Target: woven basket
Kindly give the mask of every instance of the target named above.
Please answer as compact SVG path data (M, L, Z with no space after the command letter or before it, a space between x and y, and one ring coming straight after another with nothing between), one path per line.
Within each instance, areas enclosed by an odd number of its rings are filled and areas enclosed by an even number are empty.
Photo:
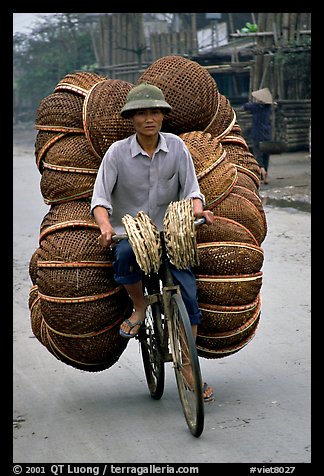
M31 327L32 331L35 336L42 344L46 346L47 341L42 338L41 331L42 319L43 319L42 315L40 298L38 294L38 289L37 284L30 289L29 298L29 304L31 323Z
M54 92L61 91L72 91L85 97L89 89L95 84L108 78L99 75L93 72L74 72L68 74L62 78L60 82L55 86Z
M45 203L49 205L62 203L92 196L97 170L95 169L85 169L72 167L56 166L50 165L52 164L43 163L44 170L40 182L40 189Z
M231 219L220 216L215 216L215 221L212 225L198 227L196 231L196 235L197 243L234 241L235 242L250 243L258 246L258 243L252 232L243 225Z
M51 261L56 260L65 262L94 261L107 261L108 252L98 244L98 239L100 232L98 226L90 224L86 222L72 220L67 222L48 227L45 231L41 233L39 239L42 256L41 260Z
M194 163L196 174L201 174L207 169L214 164L215 160L219 159L222 155L224 151L221 143L209 133L201 131L193 131L184 133L179 136L185 143L192 157Z
M255 300L248 304L239 306L229 306L215 305L203 303L199 303L199 307L202 315L201 324L198 331L203 334L212 334L230 331L242 326L261 309L261 298L259 294Z
M231 131L221 139L221 142L223 146L227 146L232 145L243 147L246 151L249 151L249 147L246 141L242 135L241 129L239 125L235 123Z
M163 130L179 134L186 132L203 130L208 127L214 116L217 109L218 101L218 92L216 82L205 68L196 62L180 56L174 55L170 55L158 59L151 64L138 79L138 84L145 82L152 84L160 88L163 92L166 100L172 107L172 111L165 116Z
M233 127L236 121L236 114L234 110L231 106L230 101L222 94L218 93L218 100L217 109L215 109L214 116L210 124L206 127L205 132L209 132L214 137L220 140L228 134L229 134Z
M102 158L109 147L113 142L123 139L134 133L132 121L124 118L120 115L120 111L126 100L127 95L134 85L126 81L107 79L94 85L88 92L84 102L83 115L83 124L87 139L91 147L98 157Z
M234 330L222 333L211 335L197 334L196 344L198 355L207 358L221 358L233 354L244 347L254 336L260 317L260 312L256 312L243 326Z
M214 213L216 215L232 219L245 226L254 236L259 246L262 243L266 235L266 230L263 218L257 208L252 202L241 195L238 195L231 192L226 198L215 206L211 206L210 208Z
M199 264L198 266L194 267L194 273L200 275L222 275L243 274L247 274L259 272L263 264L264 254L262 249L258 246L245 243L233 242L212 242L210 243L201 243L197 245L198 250Z
M224 141L222 141L222 145L226 151L228 160L230 160L233 164L241 166L247 169L253 173L257 178L259 184L261 173L260 167L258 163L253 154L248 151L244 145L241 145Z
M43 293L50 296L61 296L78 297L88 295L98 295L109 289L114 289L116 286L113 276L114 275L111 261L104 261L100 262L96 261L64 262L56 260L49 261L45 261L38 259L37 264L37 282L39 289Z
M101 161L93 152L86 138L85 134L65 134L60 138L52 138L52 140L44 145L40 150L37 157L37 164L41 172L44 166L44 163L47 164L64 167L71 167L85 169L89 173L96 174ZM38 132L43 134L46 132Z
M74 203L69 202L61 204L51 206L49 211L45 214L42 220L40 227L40 233L42 234L49 227L63 223L71 221L77 221L86 222L92 225L96 225L94 218L90 214L90 199L83 199L72 202Z
M36 111L36 129L57 132L83 132L82 113L84 98L77 94L64 91L53 93L42 99Z
M235 165L236 167L238 172L246 174L247 176L253 180L258 190L260 186L260 181L259 176L250 169L246 167L236 164Z
M43 338L48 342L46 347L55 357L66 364L78 369L90 372L96 372L106 370L114 365L119 359L122 354L125 350L128 344L128 340L119 336L119 327L121 322L125 316L122 316L121 320L115 324L115 326L106 330L102 330L96 335L85 336L77 335L72 337L68 335L62 335L49 329L43 319L42 334L47 336Z
M262 218L264 228L264 232L266 235L267 231L267 223L265 214L261 198L260 198L259 194L255 193L249 189L245 187L239 186L236 184L233 188L232 192L245 198L251 202L258 210Z
M65 132L57 132L43 131L41 130L37 132L35 143L35 150L36 164L41 174L43 170L42 165L42 159L47 150L57 141L58 141L69 134Z
M257 273L234 275L221 275L217 276L209 275L196 275L198 294L198 301L201 302L211 304L231 306L242 305L248 304L255 300L260 291L262 283L262 273L261 271Z
M224 160L224 154L209 168L197 176L199 185L202 193L204 194L206 202L206 207L214 206L222 201L230 194L237 180L237 170L228 160Z
M226 197L231 191L237 180L237 171L235 166L226 159L226 154L219 142L208 133L197 131L192 132L179 135L186 144L192 156L200 188L206 199L206 207L218 203Z
M259 187L251 177L251 176L243 172L238 168L237 169L237 180L235 185L237 186L244 187L250 190L254 193L258 195L259 195Z
M232 355L236 353L242 349L252 340L255 335L255 333L259 321L257 321L253 330L246 338L241 340L238 344L233 345L224 347L221 349L211 349L201 345L206 343L205 342L196 344L198 356L208 359L214 359L223 358Z
M59 360L78 369L89 371L101 371L109 368L116 363L127 346L128 341L119 336L119 328L120 324L124 318L130 315L131 309L125 307L125 303L130 301L124 301L123 305L124 313L121 312L122 307L118 307L119 312L115 317L114 321L106 321L102 320L100 325L98 325L97 316L101 317L94 300L85 307L81 308L76 301L73 305L76 312L75 318L76 320L78 315L81 319L79 323L75 320L72 326L69 322L67 332L60 331L56 328L51 328L46 321L43 310L44 306L44 301L38 291L37 285L30 289L30 296L29 301L30 305L31 327L34 335L47 349L51 353ZM109 298L106 298L106 304L101 303L101 307L104 307L107 316L111 316L111 305L109 305ZM63 307L63 314L59 315L55 324L63 325L66 314ZM84 321L87 315L90 323L90 329L88 333L85 329L88 327L88 322ZM69 317L72 314L70 310Z
M96 332L102 329L113 325L120 320L125 311L129 306L130 301L124 288L115 284L115 288L109 287L97 294L80 296L63 296L59 287L56 287L56 296L45 294L39 285L38 289L41 300L41 305L43 316L47 325L54 330L69 335L86 334L92 332ZM53 281L53 289L56 285Z
M37 262L39 258L39 254L40 248L37 248L33 253L30 259L29 264L29 274L31 281L33 285L36 285L37 281Z

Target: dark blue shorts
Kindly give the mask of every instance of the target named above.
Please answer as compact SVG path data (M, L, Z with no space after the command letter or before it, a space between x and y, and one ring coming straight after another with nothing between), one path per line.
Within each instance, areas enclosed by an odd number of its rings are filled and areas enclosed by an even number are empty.
M135 255L128 240L122 240L115 245L115 259L113 263L114 275L115 281L119 284L132 284L143 279L143 273L136 261ZM201 313L198 305L196 279L191 269L179 270L170 264L171 273L175 284L180 286L181 294L189 316L190 321L192 325L199 325L201 322Z

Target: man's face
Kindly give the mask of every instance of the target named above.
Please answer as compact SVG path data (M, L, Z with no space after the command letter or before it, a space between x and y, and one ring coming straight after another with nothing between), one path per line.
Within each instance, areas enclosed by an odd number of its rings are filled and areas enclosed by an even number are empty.
M161 129L164 115L161 109L155 108L150 109L141 109L136 111L132 118L134 127L137 133L141 135L148 136L153 136L157 134Z

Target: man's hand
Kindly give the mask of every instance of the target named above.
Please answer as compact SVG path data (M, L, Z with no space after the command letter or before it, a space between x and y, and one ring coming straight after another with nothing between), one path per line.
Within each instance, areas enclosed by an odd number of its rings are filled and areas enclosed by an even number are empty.
M112 241L112 236L115 235L114 231L104 231L106 232L102 232L98 239L100 245L105 248L109 247L112 248L114 244L113 239Z
M212 211L208 210L204 210L200 212L196 215L196 218L200 218L204 217L206 220L206 224L209 225L213 224L215 222L216 218L213 213Z

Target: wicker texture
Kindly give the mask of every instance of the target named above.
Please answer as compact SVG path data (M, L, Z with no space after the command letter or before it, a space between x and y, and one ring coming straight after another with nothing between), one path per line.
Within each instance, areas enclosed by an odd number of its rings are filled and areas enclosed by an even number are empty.
M218 276L204 275L196 275L198 294L198 301L204 303L230 306L243 305L248 304L255 300L260 291L262 283L262 272L241 275L232 275L226 276L222 275Z
M44 164L45 169L42 175L40 183L40 189L45 203L51 205L79 199L92 196L96 176L95 173L90 173L86 170L76 170L75 168L65 169L62 168L52 169L50 165Z
M202 315L201 324L199 328L199 332L205 335L226 332L239 328L247 322L256 312L260 310L261 304L260 292L255 300L245 305L229 306L200 303L199 307Z
M198 355L210 359L222 358L226 356L232 355L240 350L249 343L254 336L260 319L260 312L254 316L242 327L222 336L218 334L212 335L197 334L196 344Z
M179 135L187 146L192 156L201 192L205 195L206 202L206 206L219 203L222 200L230 193L237 180L237 172L236 168L231 162L226 159L226 152L218 140L212 137L209 133L198 131L192 131L192 132Z
M50 144L46 143L46 147L43 146L42 150L42 154L39 153L37 160L41 167L43 163L60 166L67 166L88 169L96 172L101 162L101 160L93 152L86 138L85 134L67 134L56 140L52 140Z
M258 243L252 232L243 225L234 220L225 217L219 216L215 216L215 222L211 225L198 227L197 232L197 243L232 241L248 243L255 244L257 245Z
M251 176L243 172L239 169L237 167L237 180L235 185L239 186L244 187L250 190L254 193L258 195L259 195L259 188L255 181Z
M120 337L118 333L121 321L130 314L130 308L125 310L124 314L120 314L120 302L111 302L108 298L102 299L99 305L91 303L87 305L80 303L73 303L69 313L61 306L61 313L63 313L63 320L66 315L72 316L75 311L75 319L72 324L68 323L67 333L50 326L44 316L44 306L46 314L46 302L38 290L38 286L33 286L30 291L29 302L32 331L36 338L59 360L78 369L95 372L107 369L116 363L127 346L128 341ZM113 316L112 311L117 307L119 311L114 320L107 321L103 318L93 331L93 323L97 321L97 316ZM52 324L62 327L62 315L58 312L56 322L50 319ZM90 332L84 332L90 323ZM52 309L48 314L52 317ZM81 319L77 323L77 317Z
M267 230L267 223L266 218L261 199L258 193L255 193L249 189L241 186L235 185L233 188L232 192L245 198L251 202L259 212L262 219L264 229L264 233L266 236Z
M36 111L36 128L50 131L54 129L57 130L66 128L68 130L74 130L75 128L83 130L82 111L84 99L83 97L73 93L63 91L61 92L56 92L49 95L42 100Z
M68 74L62 78L56 86L54 92L65 90L68 91L72 91L81 95L85 97L89 89L95 84L106 79L106 78L95 73L91 72L74 72Z
M70 221L83 221L88 223L91 225L95 225L95 220L90 214L90 199L85 199L83 200L79 200L72 203L67 202L67 203L56 205L51 206L48 212L44 216L40 225L40 233L42 234L49 227Z
M119 113L126 100L127 94L132 89L133 84L120 80L107 79L94 85L88 92L84 102L83 115L83 122L85 133L91 147L98 157L102 158L109 146L114 142L125 138L134 133L133 126L131 120L123 118Z
M170 55L158 59L151 64L143 73L138 80L138 84L145 82L152 84L160 88L163 92L166 100L172 107L172 111L165 117L163 129L176 134L180 134L186 132L203 130L208 127L213 118L217 109L218 101L218 92L216 83L207 70L196 62L180 56Z
M215 206L209 207L216 215L226 217L238 222L245 226L254 236L259 246L262 243L266 235L266 229L263 218L257 208L251 201L240 195L231 192L224 200Z
M214 117L210 124L206 127L205 132L209 132L212 136L220 140L228 134L229 134L233 127L236 121L236 115L234 110L231 105L229 100L222 94L218 93L218 100L217 109L215 109Z
M211 274L224 275L258 273L262 268L264 256L263 251L260 247L251 244L232 242L213 242L211 243L202 243L197 245L198 249L199 265L194 268L194 272L199 275Z
M257 161L252 153L247 150L245 146L240 146L242 145L222 141L222 145L226 151L228 159L234 164L244 167L252 172L257 178L259 182L261 175L260 167Z

